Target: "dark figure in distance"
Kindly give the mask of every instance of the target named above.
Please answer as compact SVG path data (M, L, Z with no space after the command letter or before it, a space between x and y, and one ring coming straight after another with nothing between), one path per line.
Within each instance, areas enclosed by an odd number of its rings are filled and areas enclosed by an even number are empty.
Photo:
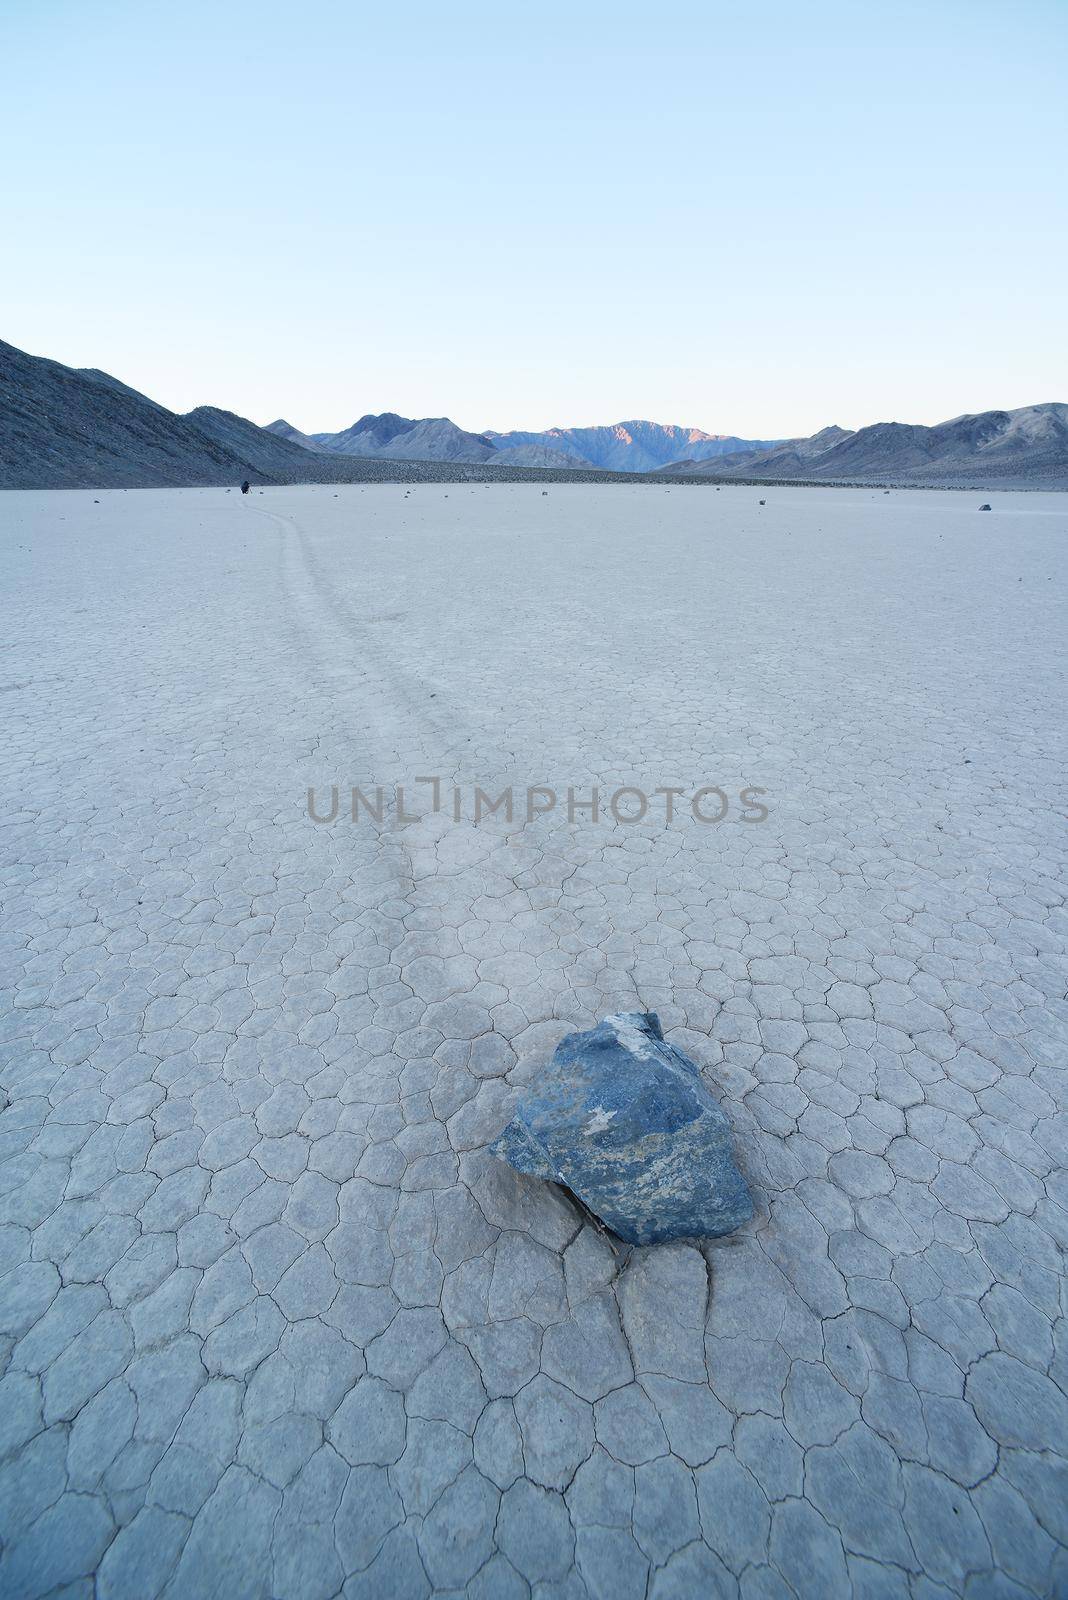
M250 484L248 480L244 480L241 484L241 491L243 495L247 495L250 490Z

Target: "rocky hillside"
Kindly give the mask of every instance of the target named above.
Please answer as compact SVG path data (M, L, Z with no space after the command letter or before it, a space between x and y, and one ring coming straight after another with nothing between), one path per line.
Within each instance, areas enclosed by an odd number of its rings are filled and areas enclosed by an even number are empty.
M561 468L590 469L591 463L572 454L540 444L530 443L497 449L491 460L499 465L509 465L556 469Z
M258 483L305 479L311 459L300 447L227 412L204 406L181 417L107 374L93 370L69 368L57 362L28 355L0 341L0 488L89 488L233 484L247 478Z
M192 424L100 372L74 370L52 361L33 357L0 342L0 484L6 487L41 488L132 486L145 483L182 484L232 482L243 466L226 448Z
M482 462L493 460L497 448L486 438L466 432L446 418L409 419L391 413L376 415L365 415L349 428L336 434L323 433L310 436L318 449L335 454L383 459Z
M1053 402L1007 411L991 411L958 417L932 427L884 422L852 432L832 426L807 439L790 440L769 451L750 451L722 461L686 461L668 469L672 474L765 480L847 482L943 487L1068 488L1068 405Z
M236 414L212 406L200 406L182 419L190 423L249 469L247 476L262 475L264 481L274 481L281 476L291 477L309 469L309 454L293 441L286 441ZM320 459L313 454L310 461L316 462Z

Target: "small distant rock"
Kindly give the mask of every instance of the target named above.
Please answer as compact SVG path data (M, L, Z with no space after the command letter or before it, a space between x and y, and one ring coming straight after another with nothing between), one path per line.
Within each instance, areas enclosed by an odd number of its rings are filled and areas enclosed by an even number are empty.
M979 508L980 511L987 512L991 511L993 509L989 503L983 503Z
M716 1237L733 1231L753 1214L749 1190L734 1161L731 1127L725 1114L704 1083L696 1064L665 1040L656 1013L627 1013L606 1017L592 1030L571 1034L560 1042L548 1067L490 1151L527 1175L563 1184L622 1239L637 1246L685 1238Z

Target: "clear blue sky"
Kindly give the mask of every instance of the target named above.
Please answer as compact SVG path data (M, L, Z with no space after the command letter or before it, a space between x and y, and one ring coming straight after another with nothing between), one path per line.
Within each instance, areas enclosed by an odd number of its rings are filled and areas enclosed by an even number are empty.
M210 401L265 422L281 414L307 431L343 428L368 409L451 416L465 427L541 427L643 417L760 437L889 419L931 422L965 411L1067 398L1066 0L851 0L847 3L516 3L277 3L273 0L0 0L5 249L0 253L0 338L75 365L101 366L177 410Z

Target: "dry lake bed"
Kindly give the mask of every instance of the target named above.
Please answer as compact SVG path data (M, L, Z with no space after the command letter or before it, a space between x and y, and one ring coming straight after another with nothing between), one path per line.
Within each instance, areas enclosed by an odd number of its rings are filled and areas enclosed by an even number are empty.
M1064 723L1068 499L1059 495L810 489L456 485L4 494L0 655L0 1593L83 1600L421 1600L634 1600L1047 1598L1068 1593L1068 1197ZM486 1151L564 1033L637 1008L655 1011L728 1110L757 1215L730 1239L629 1250L595 1227L560 1189L515 1175Z

